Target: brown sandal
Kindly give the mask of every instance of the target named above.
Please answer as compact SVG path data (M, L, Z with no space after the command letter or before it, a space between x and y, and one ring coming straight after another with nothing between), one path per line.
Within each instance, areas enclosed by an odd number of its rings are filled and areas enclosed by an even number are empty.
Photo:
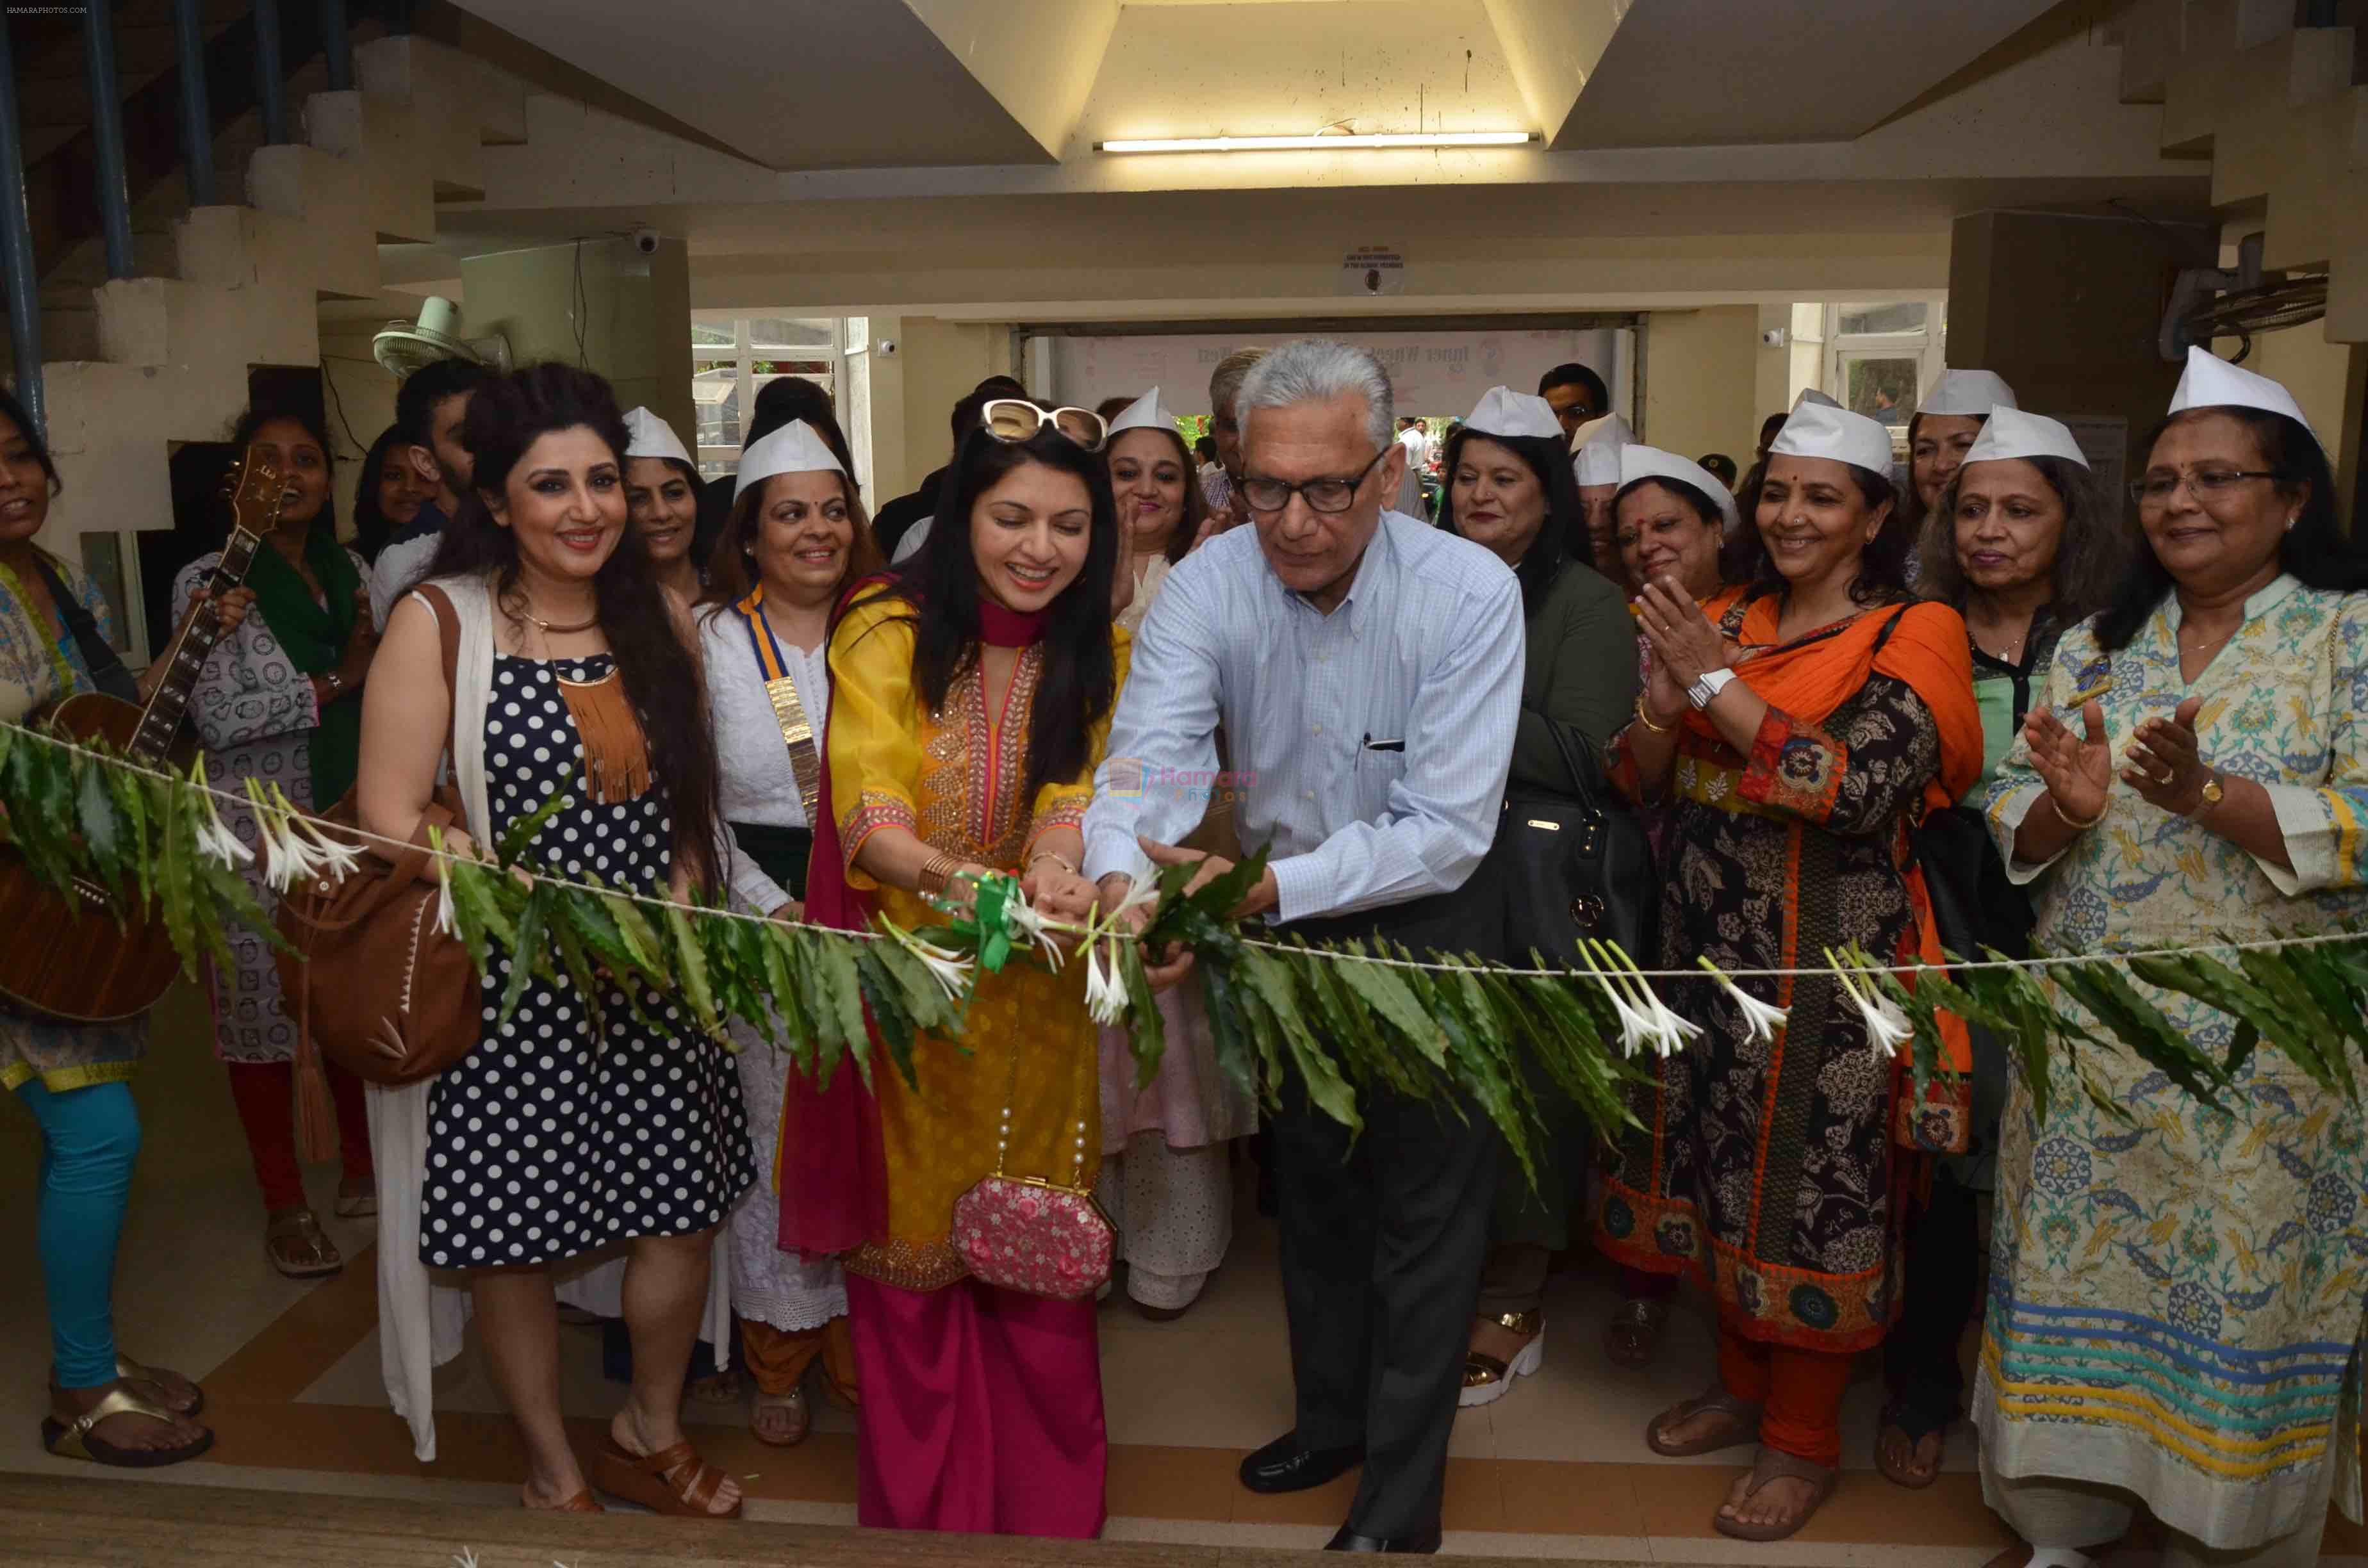
M708 1507L728 1477L721 1468L703 1462L687 1439L646 1457L627 1452L611 1437L606 1437L593 1465L593 1483L600 1491L668 1517L724 1519L739 1517L743 1505L737 1502L728 1510L718 1514Z
M336 1275L345 1267L341 1254L321 1227L316 1216L308 1209L291 1209L273 1214L268 1221L266 1242L267 1257L279 1273L291 1279L313 1279Z
M539 1512L601 1514L608 1511L598 1501L588 1486L563 1502L545 1507L528 1502L521 1492L521 1505L527 1511Z
M1805 1506L1768 1525L1747 1524L1714 1512L1713 1525L1722 1533L1736 1539L1762 1542L1786 1540L1800 1530L1831 1494L1839 1473L1835 1468L1819 1465L1765 1446L1759 1450L1750 1476L1750 1489L1746 1494L1747 1501L1776 1479L1794 1479L1813 1483L1813 1492Z
M1689 1458L1757 1440L1762 1407L1737 1399L1718 1388L1705 1394L1672 1406L1648 1424L1645 1437L1649 1449L1664 1457ZM1734 1419L1729 1426L1714 1429L1709 1435L1676 1443L1666 1437L1668 1429L1697 1415L1710 1413L1725 1414Z
M1905 1420L1902 1407L1895 1405L1885 1409L1874 1445L1874 1460L1877 1470L1894 1484L1911 1490L1928 1489L1937 1482L1946 1458L1946 1426L1932 1427L1920 1434L1912 1432ZM1917 1451L1929 1437L1936 1445L1930 1470L1915 1468ZM1893 1449L1904 1449L1907 1458L1904 1462L1894 1460ZM1896 1433L1898 1442L1892 1442Z
M810 1434L812 1424L811 1408L803 1389L800 1387L784 1395L771 1395L759 1391L754 1399L750 1422L751 1434L768 1447L790 1448L802 1444ZM759 1417L768 1411L784 1413L788 1419L782 1424L789 1435L772 1437L759 1423Z

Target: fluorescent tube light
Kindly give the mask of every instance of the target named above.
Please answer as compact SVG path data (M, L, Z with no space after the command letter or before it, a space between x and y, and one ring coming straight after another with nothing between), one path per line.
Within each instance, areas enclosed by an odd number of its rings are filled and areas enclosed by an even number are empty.
M1412 149L1520 145L1539 140L1533 132L1516 131L1465 132L1197 137L1159 139L1113 139L1096 143L1098 151L1109 153L1224 153L1265 151L1323 151L1338 149Z

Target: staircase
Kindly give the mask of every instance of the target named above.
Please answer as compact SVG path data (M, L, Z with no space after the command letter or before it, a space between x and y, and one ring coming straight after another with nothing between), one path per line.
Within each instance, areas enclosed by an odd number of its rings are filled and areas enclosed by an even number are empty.
M290 31L290 143L264 146L248 66L244 97L234 62L252 46L242 0L204 0L216 97L216 205L191 208L182 170L157 161L154 113L165 102L170 145L178 149L169 0L125 0L118 8L119 70L126 110L137 276L109 280L97 229L78 25L61 37L17 25L28 187L37 237L48 436L65 489L40 542L73 560L79 532L170 527L169 443L219 438L245 403L251 365L317 365L319 301L378 296L380 243L434 240L436 201L481 196L481 148L524 138L526 87L477 60L423 39L358 27L354 89L329 92L317 45Z
M2163 104L2162 146L2166 153L2210 159L2214 206L2237 233L2256 227L2265 234L2264 267L2271 271L2328 269L2330 282L2324 335L2328 344L2368 344L2368 85L2362 85L2362 40L2351 27L2296 27L2294 5L2269 0L2135 0L2124 21L2123 100Z

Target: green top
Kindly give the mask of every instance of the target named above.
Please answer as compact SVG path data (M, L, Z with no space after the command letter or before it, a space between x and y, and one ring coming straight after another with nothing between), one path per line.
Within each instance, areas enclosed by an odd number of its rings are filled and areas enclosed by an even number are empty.
M1574 562L1565 565L1527 620L1527 653L1521 703L1511 759L1509 782L1568 793L1577 788L1550 727L1550 722L1569 725L1582 734L1600 756L1632 715L1640 687L1635 626L1620 588L1590 567Z

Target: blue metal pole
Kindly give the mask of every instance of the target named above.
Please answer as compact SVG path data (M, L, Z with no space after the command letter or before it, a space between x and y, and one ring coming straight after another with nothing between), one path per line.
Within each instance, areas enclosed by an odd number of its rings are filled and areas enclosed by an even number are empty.
M190 199L193 208L215 204L215 189L211 109L199 0L174 0L174 6L182 142Z
M84 0L87 92L91 104L96 160L97 198L109 276L120 278L133 276L134 265L122 120L122 103L116 63L111 0Z
M5 271L17 392L36 426L46 432L38 289L26 189L17 86L6 17L0 15L0 269Z
M253 0L258 98L266 144L285 144L289 140L287 124L281 38L277 0Z
M345 0L319 0L322 40L329 91L349 90L353 85L352 60Z

